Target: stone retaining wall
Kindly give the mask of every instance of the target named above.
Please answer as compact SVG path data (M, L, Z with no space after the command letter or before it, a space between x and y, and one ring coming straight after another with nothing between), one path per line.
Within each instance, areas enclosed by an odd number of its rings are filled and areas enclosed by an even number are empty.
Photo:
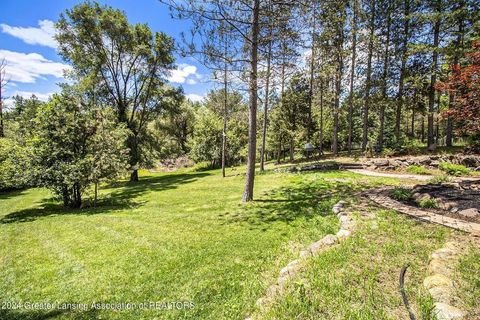
M430 156L408 157L385 159L371 159L363 163L364 167L370 169L377 169L394 170L407 167L411 165L417 165L432 169L438 168L439 163L444 162L455 164L460 164L475 170L480 170L480 156L474 155L434 155Z

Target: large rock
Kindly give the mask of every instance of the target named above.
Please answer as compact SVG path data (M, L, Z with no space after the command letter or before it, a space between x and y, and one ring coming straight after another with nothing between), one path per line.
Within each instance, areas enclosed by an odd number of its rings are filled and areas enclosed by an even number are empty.
M444 260L453 259L457 253L457 252L455 249L451 248L441 248L432 253L431 257L434 259Z
M428 165L433 161L428 157L424 158L419 159L419 163L423 165Z
M385 159L378 159L373 161L374 165L379 166L388 166L389 164L389 160Z
M425 277L424 284L423 282L425 288L430 289L436 287L453 287L453 283L451 279L443 275L439 274L435 274L426 278Z
M457 308L452 306L445 303L437 302L436 304L435 302L434 312L438 320L455 320L462 319L466 316L465 312Z
M464 217L470 218L474 218L479 216L480 214L479 210L475 208L469 208L464 210L458 211L458 214Z
M471 156L466 156L461 160L461 164L462 164L468 167L475 167L479 165L479 159L477 157Z
M452 294L452 288L447 286L442 286L438 287L434 287L428 290L434 301L444 303L449 303L451 302Z
M428 272L431 274L439 274L443 275L448 276L451 274L451 270L446 266L445 262L439 259L434 259L429 263L428 268Z

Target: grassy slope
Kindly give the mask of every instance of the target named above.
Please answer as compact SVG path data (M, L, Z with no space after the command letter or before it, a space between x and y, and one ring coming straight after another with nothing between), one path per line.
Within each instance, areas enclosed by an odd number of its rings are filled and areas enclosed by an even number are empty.
M283 295L263 314L262 318L269 319L349 319L409 319L399 293L399 272L405 264L409 263L405 283L410 303L419 319L431 319L432 302L422 285L430 253L443 245L445 237L450 230L433 225L419 223L390 211L377 211L377 223L362 223L356 233L350 238L333 249L325 252L309 261L305 271L296 280L291 282Z
M459 280L458 297L459 297L461 306L466 310L468 310L468 319L480 319L480 248L477 243L472 244L467 250L467 254L463 257L460 260L457 267L457 279Z

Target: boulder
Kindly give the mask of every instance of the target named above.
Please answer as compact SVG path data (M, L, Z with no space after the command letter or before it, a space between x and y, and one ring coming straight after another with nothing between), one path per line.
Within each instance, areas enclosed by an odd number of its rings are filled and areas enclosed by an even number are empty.
M432 259L446 260L454 258L455 254L457 253L456 250L455 250L451 248L442 248L437 250L431 255Z
M449 188L460 189L460 184L457 182L444 182L440 184L443 186Z
M471 156L466 156L461 160L461 164L465 165L467 167L476 167L479 163L479 159L477 157Z
M420 159L419 158L419 163L423 165L428 165L433 161L428 157Z
M437 302L436 304L435 302L434 312L438 320L451 320L462 319L466 316L465 312L457 308L445 303Z
M473 218L478 217L480 214L479 210L475 208L469 208L464 210L458 211L458 214L464 216L462 217Z
M428 272L431 274L440 274L445 276L449 276L451 274L451 270L447 267L445 262L439 259L434 259L432 260L431 260L428 266Z
M438 302L443 303L450 303L451 299L451 287L441 286L439 287L434 287L428 290L433 299Z
M349 236L350 236L351 232L348 230L344 229L340 229L336 234L336 237L340 239L345 238Z
M373 161L373 164L377 166L388 166L389 164L389 160L385 159L378 159Z
M338 239L337 238L335 235L330 234L328 235L327 235L321 240L325 245L330 246L336 243Z
M445 202L444 204L443 202L442 209L445 210L449 211L451 210L457 206L457 203L453 202Z
M453 287L453 283L451 279L443 275L439 274L435 274L426 278L425 279L423 283L425 288L430 289L436 287Z

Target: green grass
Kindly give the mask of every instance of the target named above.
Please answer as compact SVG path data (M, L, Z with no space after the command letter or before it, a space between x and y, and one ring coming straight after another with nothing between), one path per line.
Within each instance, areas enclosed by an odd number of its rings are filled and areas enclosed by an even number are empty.
M423 175L430 175L431 173L430 171L422 166L416 165L411 165L406 168L407 172L414 174Z
M64 209L46 189L32 189L0 194L0 302L50 302L87 304L86 310L62 311L12 309L0 310L0 319L225 319L242 319L256 311L255 302L276 279L281 268L297 257L301 249L326 235L337 231L340 223L330 208L340 199L356 201L355 192L374 186L404 184L400 179L368 177L342 171L315 173L276 173L269 164L267 172L256 176L255 193L256 201L247 205L239 204L245 180L243 168L228 169L226 178L221 178L219 170L185 169L170 173L142 173L140 183L117 182L100 189L99 207L79 210ZM330 319L330 315L340 318L363 319L397 318L402 309L396 285L399 269L406 262L412 263L407 276L407 285L412 302L421 313L428 314L432 303L419 286L428 256L443 240L445 229L434 225L418 223L391 212L381 211L377 229L364 225L360 232L335 249L309 261L303 278L291 283L286 295L279 297L275 307L260 315L266 318ZM116 303L170 302L172 301L194 302L194 308L181 310L140 309L117 311L91 309L92 302ZM466 268L473 267L470 260L465 263Z
M445 162L441 162L438 166L440 170L445 172L446 174L456 176L468 175L470 174L470 170L466 167L462 165L458 164L454 164Z
M399 273L404 265L409 264L406 276L405 285L410 303L418 319L432 319L433 301L422 285L431 252L442 246L449 231L445 228L438 227L430 224L422 224L390 211L377 211L378 220L375 225L370 223L363 223L355 234L344 242L312 259L307 264L303 273L288 283L285 293L278 297L258 318L267 319L408 319L408 315L402 302L399 290Z
M434 198L424 198L417 201L419 207L424 208L438 208L439 206L438 201Z
M461 284L459 287L458 294L464 310L468 310L468 315L467 319L480 319L480 304L478 303L480 300L480 248L477 243L471 245L467 250L467 254L461 258L457 268L457 276Z
M193 301L196 307L189 310L130 310L119 312L91 310L59 313L58 319L149 319L155 317L166 319L186 318L191 319L242 319L253 310L255 301L263 294L265 289L276 277L279 269L296 255L302 247L338 229L338 220L331 212L332 204L343 198L350 197L353 191L361 189L363 184L354 183L355 173L335 172L320 174L284 174L272 172L256 177L257 202L242 206L239 201L243 190L244 174L229 170L227 178L222 179L218 170L197 172L185 170L173 173L142 176L139 184L121 182L102 188L99 207L80 210L67 210L51 199L50 192L43 189L32 189L0 195L0 291L0 302L29 302L90 303L94 302L117 303L135 303L155 301ZM35 319L48 316L48 311L22 310L2 310L0 319ZM351 184L324 180L331 178L353 179ZM367 178L363 182L381 184L383 180Z
M408 189L401 187L396 187L392 189L390 194L393 199L400 201L405 201L409 200L412 196L412 191L409 189Z

